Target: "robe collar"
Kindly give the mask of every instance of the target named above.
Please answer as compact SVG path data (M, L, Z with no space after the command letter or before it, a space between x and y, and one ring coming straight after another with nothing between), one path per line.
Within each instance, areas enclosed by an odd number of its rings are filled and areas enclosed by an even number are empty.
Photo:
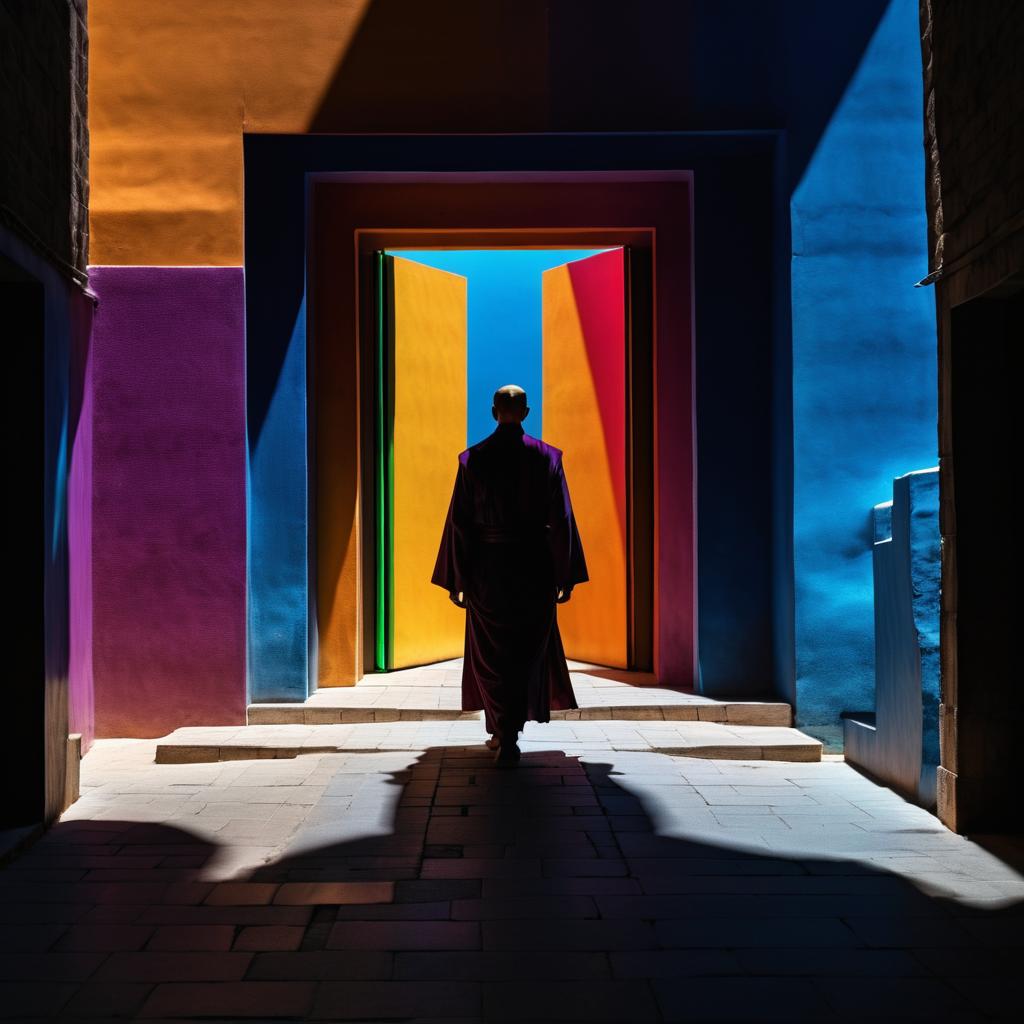
M495 428L494 435L501 438L514 438L521 437L525 432L521 422L509 422L507 423L498 423Z

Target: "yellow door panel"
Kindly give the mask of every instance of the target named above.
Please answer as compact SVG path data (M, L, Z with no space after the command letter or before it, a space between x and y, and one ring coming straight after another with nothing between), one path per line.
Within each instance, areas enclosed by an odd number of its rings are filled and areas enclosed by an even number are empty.
M455 477L458 453L466 446L467 398L467 278L394 256L391 269L393 311L391 336L393 381L392 466L392 588L389 668L399 668L462 656L465 615L430 580Z

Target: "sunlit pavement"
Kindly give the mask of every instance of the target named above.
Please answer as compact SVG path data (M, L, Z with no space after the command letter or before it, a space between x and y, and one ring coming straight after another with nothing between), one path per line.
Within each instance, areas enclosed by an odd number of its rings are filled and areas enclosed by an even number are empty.
M527 749L517 770L499 772L481 746L306 755L290 759L154 765L154 741L100 741L83 761L83 797L51 832L0 874L3 907L0 1012L9 1017L385 1021L529 1021L983 1020L1008 1018L1018 1006L1020 947L1024 941L1024 878L1001 856L944 829L934 817L863 777L838 759L801 763L706 760L611 748L564 752L553 738L549 750Z

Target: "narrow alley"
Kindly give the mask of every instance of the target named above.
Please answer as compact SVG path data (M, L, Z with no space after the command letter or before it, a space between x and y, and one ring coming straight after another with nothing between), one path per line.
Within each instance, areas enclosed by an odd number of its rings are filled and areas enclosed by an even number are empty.
M1024 919L1024 880L1004 854L950 832L932 816L830 756L817 763L711 760L614 749L605 741L568 754L531 723L518 770L497 770L481 744L189 764L154 764L154 741L99 741L83 761L83 796L30 852L0 872L4 911L3 1014L18 1017L452 1022L525 1021L992 1020L1014 1010ZM420 729L446 730L450 722L424 722Z

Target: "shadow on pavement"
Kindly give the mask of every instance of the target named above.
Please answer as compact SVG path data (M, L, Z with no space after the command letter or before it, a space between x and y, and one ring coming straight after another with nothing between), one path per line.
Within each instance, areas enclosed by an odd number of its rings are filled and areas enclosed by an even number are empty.
M712 1021L906 1019L973 1021L1007 1019L1019 1006L1018 974L1024 909L1010 900L965 902L925 893L906 879L864 861L790 855L668 834L662 811L620 784L611 765L553 752L525 753L518 769L498 771L481 748L434 748L421 753L407 769L386 773L348 756L295 834L283 857L231 881L208 880L224 850L185 830L165 825L88 819L60 824L0 877L3 908L2 1012L11 1017L385 1021ZM893 849L892 832L874 834L880 849ZM680 811L670 831L685 831L686 811Z

